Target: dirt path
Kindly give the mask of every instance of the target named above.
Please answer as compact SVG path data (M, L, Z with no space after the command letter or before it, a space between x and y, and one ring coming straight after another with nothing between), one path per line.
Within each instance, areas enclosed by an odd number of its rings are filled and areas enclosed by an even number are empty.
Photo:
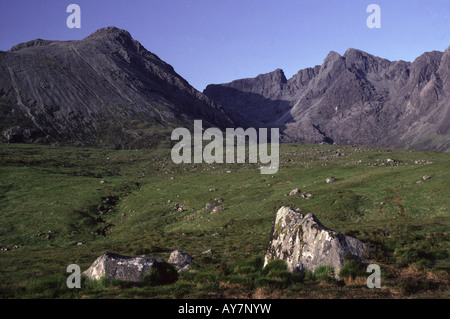
M405 217L406 210L404 206L403 205L403 198L399 193L397 188L393 187L391 188L389 188L395 195L396 196L390 199L389 200L397 206L399 210L399 216L401 217Z

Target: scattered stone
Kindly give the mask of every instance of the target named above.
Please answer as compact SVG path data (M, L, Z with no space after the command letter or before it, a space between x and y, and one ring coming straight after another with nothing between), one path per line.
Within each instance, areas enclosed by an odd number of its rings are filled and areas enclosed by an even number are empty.
M427 175L424 175L423 178L424 181L430 179L431 177Z
M184 272L190 270L190 265L190 264L183 267L178 270L179 273Z
M326 178L326 183L332 183L336 181L337 180L333 177L328 177L330 178Z
M289 194L289 196L292 196L297 194L300 193L300 189L298 188L296 188L292 190Z
M386 165L393 166L398 166L399 164L398 162L394 160L389 158L389 159L386 160ZM383 165L384 165L384 163L380 164Z
M105 277L109 280L116 280L116 279L138 283L142 281L144 275L149 273L153 269L157 269L161 271L161 273L167 272L167 266L163 259L149 257L145 258L139 257L131 257L110 253L106 253L95 260L93 264L83 274L90 279L94 280L98 280L103 277Z
M105 180L101 180L100 182L101 184L105 184L108 182Z
M424 182L423 180L420 180L416 181L416 184L420 184Z
M171 200L169 200L168 199L167 204L170 204L171 202Z
M114 206L119 199L118 197L114 196L110 196L102 198L102 202L105 204L109 205L113 205Z
M40 237L44 235L45 234L41 232L37 234L37 237Z
M415 163L417 165L424 164L429 165L434 163L426 160L416 160Z
M225 207L223 206L217 206L212 210L211 214L215 214L223 211L224 209L225 211Z
M218 203L222 203L223 201L223 199L221 198L215 198L215 201Z
M219 236L221 234L217 233L214 233L210 235L214 237L216 236Z
M83 242L78 242L77 245L80 246L84 244Z
M313 195L307 192L305 192L301 194L301 197L305 199L310 199L312 196Z
M285 260L288 266L288 270L292 272L299 271L303 272L307 270L313 271L320 266L329 266L334 268L336 278L338 278L338 274L343 265L345 256L361 261L367 249L366 245L360 241L352 237L346 236L338 232L326 228L314 215L310 213L305 216L301 213L295 211L288 207L281 207L277 213L271 232L271 240L265 257L264 266L268 264L271 260L278 259Z
M209 190L210 192L214 192L218 190L214 188L210 188Z
M210 249L205 251L204 251L200 254L205 254L203 255L208 254L212 254L213 253L212 249Z
M177 268L181 270L181 269L188 270L190 265L192 262L192 258L189 254L181 252L180 250L175 250L170 254L168 262Z
M207 203L205 206L205 210L206 210L208 211L213 209L216 205L215 203Z

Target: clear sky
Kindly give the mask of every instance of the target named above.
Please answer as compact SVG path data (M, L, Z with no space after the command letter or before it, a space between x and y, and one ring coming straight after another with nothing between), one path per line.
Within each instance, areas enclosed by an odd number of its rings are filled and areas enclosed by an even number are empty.
M298 70L320 64L331 50L342 54L349 48L356 48L387 59L412 61L423 52L435 50L444 51L450 44L450 0L220 0L71 0L41 0L37 1L11 0L0 0L0 50L8 50L15 44L38 38L53 40L74 40L83 38L102 27L113 26L125 29L146 48L174 67L176 71L201 92L207 84L228 82L240 78L253 77L282 67L288 78L294 75ZM81 6L81 29L69 29L66 25L66 8L71 2ZM367 6L373 3L381 7L381 29L369 29L365 23L369 15L366 11Z

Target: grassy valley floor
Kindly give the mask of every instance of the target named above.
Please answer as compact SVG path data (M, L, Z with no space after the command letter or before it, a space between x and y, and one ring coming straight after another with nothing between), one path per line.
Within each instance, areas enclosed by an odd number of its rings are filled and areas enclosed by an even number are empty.
M261 175L258 164L172 164L169 149L147 150L111 150L11 144L0 144L0 298L445 298L449 298L450 154L446 153L383 149L359 146L327 146L296 144L282 144L280 150L280 169L276 175ZM325 272L301 276L289 274L279 264L270 269L262 269L262 261L269 242L270 230L277 211L282 205L314 213L325 226L359 239L373 247L371 258L382 270L382 289L367 289L365 276L356 270L340 281L331 280L332 274ZM167 285L134 285L124 282L93 282L83 279L82 289L67 289L67 265L78 264L84 272L102 253L109 252L130 256L168 257L175 248L194 256L194 263L189 271L181 273L177 282ZM309 199L286 195L296 188L313 195ZM214 214L204 208L207 203L224 206L225 210ZM332 176L337 180L333 183L326 183L325 179Z

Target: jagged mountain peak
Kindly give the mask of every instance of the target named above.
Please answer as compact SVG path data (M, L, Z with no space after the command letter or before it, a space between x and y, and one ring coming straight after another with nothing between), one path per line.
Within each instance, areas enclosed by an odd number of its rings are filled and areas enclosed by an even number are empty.
M364 55L370 55L366 52L355 48L350 48L346 50L343 56L346 57L353 55L361 56Z
M338 53L334 51L330 51L327 56L324 60L324 62L337 60L337 59L341 58L341 55Z
M85 38L86 39L95 39L120 38L132 38L131 34L127 31L123 29L118 28L114 26L111 26L107 27L101 28L96 31Z
M123 47L137 52L141 52L143 48L139 41L135 40L128 31L113 26L109 27L102 28L96 31L82 40L84 42L90 43L93 42L98 43L102 45L109 42L114 45L122 46Z
M435 50L434 51L426 52L418 57L414 60L414 63L426 64L427 63L435 63L441 60L445 52L442 52Z
M347 62L348 63L364 61L372 60L381 60L381 59L364 51L358 49L350 48L343 54L343 56Z
M258 75L258 77L256 78L263 79L269 79L274 82L279 83L286 83L287 81L284 71L282 69L278 68L278 69L268 73Z

